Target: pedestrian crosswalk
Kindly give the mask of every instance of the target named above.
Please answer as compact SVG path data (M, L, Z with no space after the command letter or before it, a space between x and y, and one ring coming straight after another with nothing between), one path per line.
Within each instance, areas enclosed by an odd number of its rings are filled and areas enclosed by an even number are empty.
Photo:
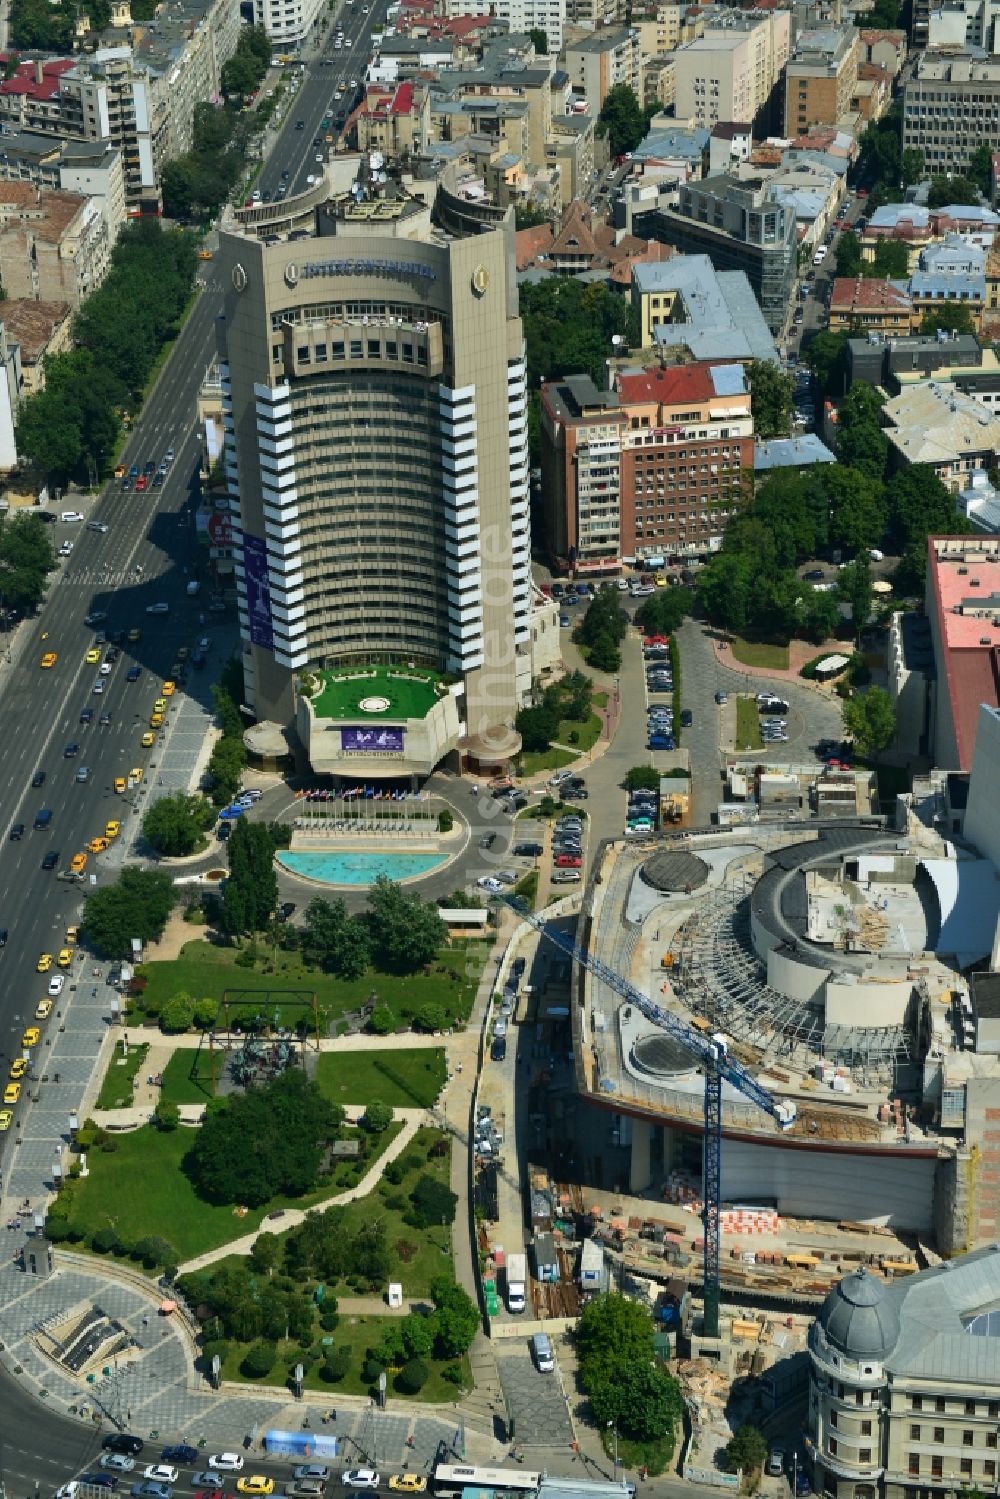
M59 580L61 585L90 589L114 589L137 582L134 570L125 567L113 569L98 567L69 569Z

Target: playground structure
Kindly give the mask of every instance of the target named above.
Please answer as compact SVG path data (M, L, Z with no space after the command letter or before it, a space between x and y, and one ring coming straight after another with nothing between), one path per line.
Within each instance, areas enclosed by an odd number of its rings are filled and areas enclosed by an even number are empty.
M214 1021L192 1053L190 1080L203 1086L208 1097L214 1095L225 1074L236 1087L248 1088L256 1083L270 1081L293 1065L304 1066L307 1047L318 1053L321 1036L321 1015L315 990L281 990L269 989L225 989ZM289 1025L288 1009L299 1012L294 1024Z

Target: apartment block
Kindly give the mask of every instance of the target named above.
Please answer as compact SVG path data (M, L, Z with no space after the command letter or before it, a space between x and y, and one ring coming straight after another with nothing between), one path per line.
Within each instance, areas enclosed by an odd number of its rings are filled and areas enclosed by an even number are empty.
M545 31L550 55L556 56L562 48L566 19L566 0L494 0L489 9L497 20L506 22L511 34L524 34L535 28ZM484 14L482 0L445 0L445 14L449 17Z
M1000 58L981 59L970 54L940 55L927 53L918 59L913 75L903 87L903 147L923 151L928 173L950 175L965 172L977 147L985 142L994 150L1000 148Z
M42 135L18 134L3 137L4 148L0 158L0 179L27 182L39 187L67 191L92 199L99 207L105 220L112 247L126 219L124 176L121 152L103 142L70 141L56 142Z
M675 111L678 119L692 119L711 128L725 121L747 121L765 127L768 108L790 53L790 13L786 10L751 12L722 10L717 19L707 10L703 35L678 47L675 53Z
M82 195L36 187L28 182L0 181L0 282L10 298L50 302L64 302L75 308L101 283L109 267L113 240L98 204Z
M915 324L912 303L906 288L891 282L868 278L836 278L833 284L829 306L829 327L831 331L852 331L856 329L886 335L903 335L911 333Z
M742 365L701 363L615 372L613 392L599 392L589 377L573 376L543 385L541 407L543 500L549 553L559 566L572 558L586 570L613 569L626 557L651 564L666 554L703 556L718 548L727 522L741 502L743 469L753 465L753 430L749 389Z
M618 84L628 84L638 99L642 99L641 44L638 34L633 28L614 28L568 44L565 49L565 65L574 91L585 98L591 113L598 114L610 90Z
M307 38L322 7L322 0L253 0L253 24L263 27L274 46L295 49Z
M862 53L859 31L853 25L803 31L800 35L786 67L785 92L784 135L796 136L814 124L835 125L849 116L858 77L858 68Z

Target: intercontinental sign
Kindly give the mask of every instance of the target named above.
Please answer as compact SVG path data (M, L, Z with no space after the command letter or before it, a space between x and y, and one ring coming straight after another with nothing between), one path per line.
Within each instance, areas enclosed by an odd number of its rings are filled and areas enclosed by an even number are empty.
M358 258L307 262L299 268L293 264L286 267L285 278L289 285L294 285L301 276L307 279L321 277L345 275L375 275L380 274L411 275L432 281L437 279L437 273L432 267L417 261Z

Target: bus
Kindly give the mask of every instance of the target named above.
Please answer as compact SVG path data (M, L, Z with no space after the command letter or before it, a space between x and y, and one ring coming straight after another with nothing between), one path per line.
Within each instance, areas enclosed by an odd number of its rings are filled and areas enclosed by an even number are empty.
M488 1490L497 1494L508 1493L516 1494L537 1493L541 1482L541 1473L520 1468L501 1468L448 1465L439 1463L435 1469L433 1479L434 1494L459 1499L466 1489Z

